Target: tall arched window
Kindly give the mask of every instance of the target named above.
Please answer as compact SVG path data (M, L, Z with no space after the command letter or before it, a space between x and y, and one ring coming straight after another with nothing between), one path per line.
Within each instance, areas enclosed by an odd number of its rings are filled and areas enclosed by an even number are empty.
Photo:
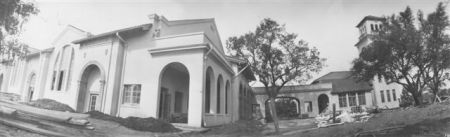
M225 114L228 114L228 101L230 94L229 96L230 92L229 93L230 86L230 82L227 80L225 87Z
M74 53L74 49L69 45L65 45L60 52L58 52L54 65L53 70L52 80L52 84L51 89L59 91L63 90L67 90L69 85L70 79L71 66L72 67L73 67Z
M217 82L217 92L216 97L217 97L216 101L217 101L216 105L217 113L221 113L221 95L222 83L223 79L222 81L222 75L219 75Z

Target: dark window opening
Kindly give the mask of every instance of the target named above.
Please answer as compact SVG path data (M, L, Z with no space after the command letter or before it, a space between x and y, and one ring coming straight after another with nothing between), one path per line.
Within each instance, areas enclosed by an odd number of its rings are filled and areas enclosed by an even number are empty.
M57 90L60 91L62 88L63 79L64 75L64 71L60 71L58 82Z

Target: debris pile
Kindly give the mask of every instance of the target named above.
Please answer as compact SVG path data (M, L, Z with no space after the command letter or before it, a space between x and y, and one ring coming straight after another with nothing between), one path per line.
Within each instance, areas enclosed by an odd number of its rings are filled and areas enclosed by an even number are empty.
M20 95L12 93L0 92L0 99L3 100L15 101L19 101L21 99Z
M327 108L326 111L315 118L316 120L317 125L319 128L323 127L327 127L331 126L338 125L345 123L362 122L367 122L373 115L367 112L368 109L360 109L362 108L354 109L352 107L352 111L351 112L345 111L329 111Z
M0 123L6 125L29 131L46 135L51 136L61 136L62 130L65 130L64 125L69 125L80 128L89 129L95 129L87 119L90 116L87 114L83 114L51 110L38 108L15 102L8 100L0 99Z
M161 132L176 132L180 131L180 130L176 128L171 124L165 121L157 119L150 117L146 118L130 117L124 118L108 115L98 111L91 111L86 113L89 114L93 118L104 120L111 121L118 123L130 129L142 131Z
M71 107L67 105L56 101L51 99L38 99L36 100L32 100L34 101L24 103L24 104L35 107L40 108L51 110L61 111L66 112L66 111L71 112L75 112L75 110L71 108Z

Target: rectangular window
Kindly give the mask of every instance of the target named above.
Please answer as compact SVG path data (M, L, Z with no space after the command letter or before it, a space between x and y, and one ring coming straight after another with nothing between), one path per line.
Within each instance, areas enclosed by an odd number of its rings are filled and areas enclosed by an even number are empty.
M354 93L349 93L348 96L349 102L349 106L356 106L356 94Z
M126 84L124 85L123 98L123 104L138 104L140 103L141 85L139 84Z
M312 106L312 102L310 101L305 101L305 108L307 108L307 112L312 112L313 110Z
M56 71L53 71L52 78L51 86L51 90L54 90L54 87L56 79Z
M389 102L391 102L390 91L391 90L387 90L386 93L388 103Z
M393 99L393 101L396 101L397 100L396 95L395 89L392 89Z
M364 92L360 92L359 91L358 96L359 105L366 105L366 101L365 94Z
M339 96L339 107L347 107L347 103L346 94L344 93L345 94L341 94L337 95Z
M175 113L181 113L182 111L183 97L183 93L181 92L175 92L175 101L174 106L175 104L174 109Z
M64 75L64 71L60 71L58 82L57 89L59 92L62 88L62 86Z
M385 101L384 95L384 91L382 90L381 89L380 94L382 103L386 102Z

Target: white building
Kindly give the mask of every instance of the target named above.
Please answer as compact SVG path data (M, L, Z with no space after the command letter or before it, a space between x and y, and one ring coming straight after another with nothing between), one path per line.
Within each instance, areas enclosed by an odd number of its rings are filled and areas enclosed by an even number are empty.
M243 61L226 56L219 35L214 19L174 20L170 21L163 17L154 14L149 16L149 23L95 35L69 25L54 41L49 49L33 51L24 59L17 62L12 66L0 66L0 88L2 92L9 92L21 95L23 101L28 101L43 98L53 99L67 104L79 112L84 112L96 110L108 114L123 117L131 116L144 117L155 117L175 123L186 123L190 126L198 127L219 125L246 118L250 118L252 110L241 108L250 106L254 101L253 94L247 83L255 79L250 69L240 70L246 65Z

